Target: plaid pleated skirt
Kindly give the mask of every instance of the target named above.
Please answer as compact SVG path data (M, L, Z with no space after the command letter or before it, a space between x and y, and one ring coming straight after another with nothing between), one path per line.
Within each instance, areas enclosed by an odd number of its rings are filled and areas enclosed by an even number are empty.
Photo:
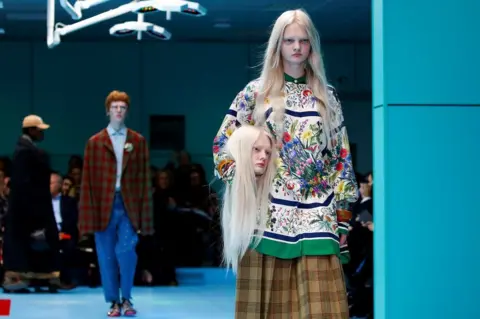
M305 256L293 259L282 259L261 254L250 249L241 261L238 271L236 286L236 304L235 319L349 319L347 296L342 267L338 257L334 255L330 256Z

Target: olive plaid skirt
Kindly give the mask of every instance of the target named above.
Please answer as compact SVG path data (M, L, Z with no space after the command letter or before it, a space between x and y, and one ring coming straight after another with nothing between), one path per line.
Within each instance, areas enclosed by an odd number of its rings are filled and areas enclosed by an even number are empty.
M274 257L260 254L252 249L241 260L237 276L235 319L349 319L347 297L342 268L338 257L334 255L330 256L305 256L294 259L281 259Z

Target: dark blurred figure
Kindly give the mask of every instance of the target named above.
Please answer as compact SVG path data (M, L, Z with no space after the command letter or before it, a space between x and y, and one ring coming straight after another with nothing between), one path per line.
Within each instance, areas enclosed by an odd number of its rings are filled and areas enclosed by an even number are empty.
M154 183L153 201L155 234L152 236L143 236L140 241L139 248L139 261L137 277L137 282L154 285L165 285L176 286L177 284L175 269L175 251L176 235L181 226L178 222L175 211L176 207L176 202L172 182L173 177L170 171L166 170L161 170L156 172Z
M75 278L74 269L77 265L77 257L76 250L79 237L77 223L78 225L78 208L77 201L73 198L67 195L62 194L62 187L63 181L61 175L55 172L51 173L50 189L55 218L59 234L61 254L61 268L60 277L61 275L62 288L66 288L71 289L77 285L77 278Z
M189 184L181 191L177 192L177 210L180 211L179 217L181 228L179 231L178 249L184 253L179 257L178 266L195 267L202 266L211 248L212 236L211 230L215 215L216 209L216 195L215 190L211 189L206 179L205 172L202 167L191 168Z
M78 201L80 197L80 187L82 176L83 160L80 155L72 155L69 160L68 165L68 170L66 175L68 176L70 181L72 181L72 185L69 192L69 196L74 197Z
M75 198L75 191L73 187L74 183L74 179L71 176L67 175L62 178L63 181L61 187L61 192L63 196L68 196L74 198Z
M44 131L49 127L39 116L31 115L25 118L23 122L23 135L19 138L14 152L12 164L10 192L6 220L4 242L4 259L5 275L4 288L9 291L24 289L29 285L29 281L37 279L48 280L50 290L54 291L59 285L59 235L54 215L49 187L51 171L47 154L35 144L44 140Z
M197 170L202 171L203 167L199 164L192 162L190 154L187 151L183 150L182 151L173 153L172 158L167 164L164 168L172 172L173 176L172 177L175 182L172 186L175 188L176 193L180 194L184 192L189 187L191 179L190 175L192 171Z
M362 177L358 180L360 188L360 199L354 207L348 241L352 259L349 265L349 270L347 275L349 284L350 313L351 317L366 317L373 314L373 233L366 225L370 224L373 220L372 179L368 176L373 176L369 174Z
M79 155L73 155L69 158L68 167L68 171L71 171L72 168L82 168L83 166L83 160L81 156Z
M0 170L0 277L3 278L4 276L4 270L1 266L3 263L3 240L5 225L5 218L8 211L8 206L9 182L9 178L5 176L4 171Z
M4 171L0 169L0 234L3 234L4 225L5 219L8 209L8 202L9 184L9 180L5 175Z
M156 176L159 169L156 166L152 165L150 167L150 171L152 182L151 181L152 190L154 193L156 186Z
M4 157L0 157L0 170L3 171L5 176L10 176L11 173L12 161L9 157L5 156Z
M212 216L215 210L216 197L216 193L209 185L206 178L206 174L203 168L201 167L192 167L189 173L189 181L187 186L182 189L184 190L177 194L179 202L179 206L187 208L196 208L201 210L207 213Z

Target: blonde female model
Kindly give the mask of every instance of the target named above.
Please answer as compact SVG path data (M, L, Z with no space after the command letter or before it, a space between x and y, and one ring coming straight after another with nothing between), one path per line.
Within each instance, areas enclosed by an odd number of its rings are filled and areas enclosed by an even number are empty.
M260 216L266 215L264 219L258 218L256 236L260 240L253 240L246 251L238 250L238 263L236 305L236 319L327 319L345 319L349 317L346 291L340 260L340 245L345 243L348 225L338 221L349 219L337 216L337 209L346 207L348 202L355 202L357 198L357 186L352 166L349 144L340 103L333 87L327 84L320 48L319 35L308 15L302 10L286 11L276 20L265 53L262 72L259 78L250 82L236 97L229 109L215 138L213 150L217 176L228 183L235 179L237 168L235 160L227 150L226 146L233 132L240 126L251 125L260 126L269 131L274 138L279 154L275 167L276 172L269 191L267 209L260 207ZM253 207L245 207L245 214L253 215Z

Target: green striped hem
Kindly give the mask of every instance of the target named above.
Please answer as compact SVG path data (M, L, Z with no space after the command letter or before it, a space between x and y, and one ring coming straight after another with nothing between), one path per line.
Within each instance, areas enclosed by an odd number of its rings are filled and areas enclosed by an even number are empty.
M263 237L257 247L253 248L259 253L283 259L291 259L303 256L312 256L335 255L340 256L340 250L338 242L332 239L313 239L300 241L292 244L273 240Z

